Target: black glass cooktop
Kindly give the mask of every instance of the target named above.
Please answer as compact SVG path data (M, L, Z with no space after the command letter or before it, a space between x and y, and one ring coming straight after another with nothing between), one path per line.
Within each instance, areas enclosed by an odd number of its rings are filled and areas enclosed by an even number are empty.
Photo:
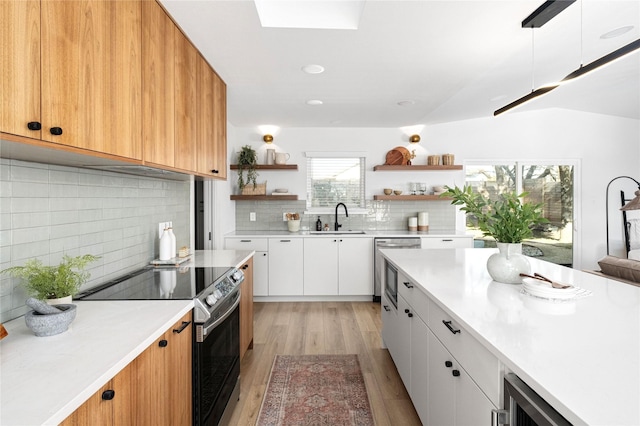
M208 267L206 268L146 268L104 284L81 294L76 298L83 300L147 300L168 299L185 300L192 299L213 283L220 277L225 275L230 268L226 267Z

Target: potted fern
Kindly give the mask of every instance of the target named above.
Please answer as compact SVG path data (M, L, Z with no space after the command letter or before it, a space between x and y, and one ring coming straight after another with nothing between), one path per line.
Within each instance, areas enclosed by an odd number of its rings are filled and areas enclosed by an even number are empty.
M255 150L249 145L245 145L240 150L237 157L238 169L238 179L237 181L240 193L242 193L243 188L250 183L252 183L255 189L258 175L256 168L257 162L257 155Z
M472 186L457 187L453 188L446 186L446 191L440 196L452 198L452 204L464 206L459 209L477 218L478 227L485 236L491 236L496 240L499 253L494 254L488 259L487 266L488 272L494 280L500 282L517 284L521 283L520 273L530 273L530 266L525 256L522 255L522 241L533 236L532 228L536 225L548 222L542 215L542 205L524 202L520 200L528 194L502 193L497 200L491 200L472 190Z
M28 294L38 299L46 301L50 304L65 303L70 303L71 299L90 276L89 272L85 271L86 266L100 257L88 254L74 257L64 255L62 261L56 266L46 266L38 259L29 259L24 266L16 266L5 269L0 272L22 279Z

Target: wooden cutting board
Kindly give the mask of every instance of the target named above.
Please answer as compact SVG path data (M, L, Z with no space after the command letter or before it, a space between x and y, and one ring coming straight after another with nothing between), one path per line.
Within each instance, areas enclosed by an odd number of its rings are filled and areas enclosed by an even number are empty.
M386 160L385 165L408 165L411 157L409 151L404 147L399 146L389 151L386 156Z

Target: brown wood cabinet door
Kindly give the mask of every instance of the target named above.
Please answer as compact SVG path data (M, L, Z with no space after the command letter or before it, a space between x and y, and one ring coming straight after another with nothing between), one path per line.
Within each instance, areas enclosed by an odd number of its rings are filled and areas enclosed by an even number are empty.
M213 145L215 136L214 125L214 72L202 56L198 55L197 62L197 118L196 168L197 172L204 175L216 175L212 172L215 166L213 159Z
M0 51L1 90L0 103L0 131L39 139L41 134L40 130L30 130L27 126L29 122L41 123L40 98L40 80L41 76L40 47L40 0L32 1L0 1L0 14L2 21L0 28L0 42L2 47Z
M241 285L240 318L240 359L242 359L247 349L253 348L253 257L251 257L242 268L245 278Z
M142 1L143 13L142 27L143 31L142 40L143 56L142 66L143 82L143 129L144 161L173 167L175 147L174 141L175 131L174 104L175 90L174 91L175 46L174 31L177 31L175 25L161 7L153 0Z
M197 60L198 54L195 48L180 30L176 29L174 33L175 37L175 111L175 167L190 171L196 171L196 129L197 111L196 88Z
M174 425L190 425L192 421L192 343L193 324L191 312L189 312L167 332L167 339L170 343L167 347L165 363L166 367L170 372L168 379L168 389L167 393L170 397L167 401L168 411L167 424ZM183 323L189 323L187 326Z
M214 121L215 137L213 147L213 157L215 160L215 169L220 170L216 177L226 180L227 176L227 119L226 96L226 83L215 73L214 80Z
M115 1L84 0L80 1L43 1L41 17L42 67L42 140L137 159L142 159L141 140L141 3L136 1ZM60 129L62 134L56 134L55 129Z

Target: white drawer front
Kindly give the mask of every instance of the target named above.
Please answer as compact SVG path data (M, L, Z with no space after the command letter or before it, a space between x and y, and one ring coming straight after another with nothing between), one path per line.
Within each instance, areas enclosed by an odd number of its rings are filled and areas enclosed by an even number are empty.
M473 239L470 235L469 237L421 237L421 248L425 249L434 248L473 248Z
M398 293L402 296L425 323L428 321L428 314L429 300L426 294L400 271L398 271Z
M450 316L433 301L429 299L429 317L428 326L453 356L469 374L495 406L500 406L500 367L498 359L454 321Z
M268 251L268 239L264 238L225 238L225 248L232 250L243 250L264 251Z

